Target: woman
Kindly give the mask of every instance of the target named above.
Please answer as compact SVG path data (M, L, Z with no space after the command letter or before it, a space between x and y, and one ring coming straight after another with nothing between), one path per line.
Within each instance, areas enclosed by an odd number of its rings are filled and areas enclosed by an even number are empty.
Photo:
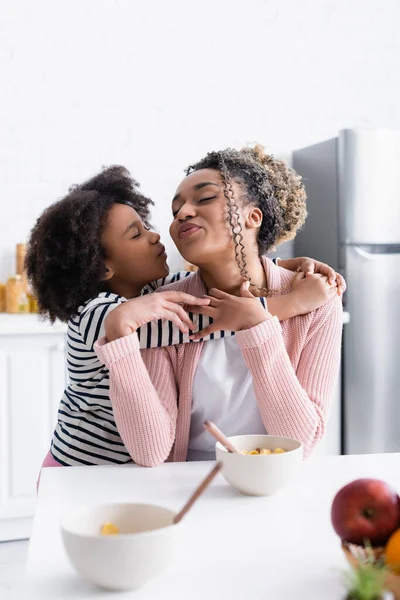
M281 323L261 306L253 294L266 298L275 298L285 295L291 287L294 275L263 257L277 242L282 234L282 214L279 196L285 194L305 206L305 191L300 177L285 165L265 154L259 146L238 151L228 150L211 153L188 170L172 201L173 220L170 233L178 249L186 260L199 268L197 273L166 288L206 297L211 303L199 311L215 320L206 333L219 329L237 332L235 338L226 338L207 344L189 344L140 352L136 333L137 323L128 303L107 317L105 328L106 336L95 345L95 351L110 370L110 394L116 420L124 424L119 433L134 461L145 466L155 466L168 459L176 461L213 457L213 442L203 430L204 418L212 420L228 435L266 432L295 438L303 443L305 456L309 455L324 433L330 401L339 370L343 306L334 288L330 300L317 310L285 320Z

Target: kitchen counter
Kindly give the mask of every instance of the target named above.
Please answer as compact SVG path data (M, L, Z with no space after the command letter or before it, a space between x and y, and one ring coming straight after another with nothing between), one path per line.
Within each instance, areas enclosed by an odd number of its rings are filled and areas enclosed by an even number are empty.
M37 314L14 314L0 313L0 335L23 335L38 334L65 333L67 330L67 324L59 322L57 322L52 326L49 321L41 320Z

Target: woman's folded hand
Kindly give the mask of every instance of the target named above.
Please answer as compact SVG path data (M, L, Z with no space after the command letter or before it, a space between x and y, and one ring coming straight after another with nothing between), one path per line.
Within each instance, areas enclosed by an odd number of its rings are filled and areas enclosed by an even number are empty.
M205 297L210 303L206 306L190 306L190 311L196 314L203 314L213 318L213 323L202 330L194 334L190 339L198 340L215 332L220 330L233 331L239 331L251 328L272 317L272 316L262 305L259 299L253 296L249 291L249 282L244 282L241 287L239 297L229 294L217 289L211 289Z

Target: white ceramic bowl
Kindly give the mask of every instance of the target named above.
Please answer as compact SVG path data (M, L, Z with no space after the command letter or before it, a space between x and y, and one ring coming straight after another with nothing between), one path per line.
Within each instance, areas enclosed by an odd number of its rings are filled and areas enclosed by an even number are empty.
M249 451L258 448L266 448L272 450L279 448L286 449L285 453L273 455L245 455L238 453L228 453L220 443L216 443L216 458L223 463L222 473L226 481L243 494L257 496L266 496L275 494L296 476L301 467L303 459L303 448L301 443L293 439L269 435L242 435L228 438L239 452L243 450Z
M177 552L180 525L173 525L172 521L175 513L164 507L145 504L108 504L83 508L69 514L62 521L62 537L67 554L73 566L82 577L98 586L112 590L125 590L138 588L159 574L175 561ZM106 523L112 523L121 529L119 535L104 536L100 534L100 527Z

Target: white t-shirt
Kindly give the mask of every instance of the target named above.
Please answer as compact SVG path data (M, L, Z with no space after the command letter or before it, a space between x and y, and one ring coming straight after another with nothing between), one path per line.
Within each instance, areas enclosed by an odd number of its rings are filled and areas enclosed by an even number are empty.
M209 420L215 423L225 435L229 436L245 434L266 434L265 428L262 422L253 387L252 377L243 357L242 352L235 337L224 337L204 345L194 379L189 447L187 460L215 460L215 440L203 427L204 421Z

